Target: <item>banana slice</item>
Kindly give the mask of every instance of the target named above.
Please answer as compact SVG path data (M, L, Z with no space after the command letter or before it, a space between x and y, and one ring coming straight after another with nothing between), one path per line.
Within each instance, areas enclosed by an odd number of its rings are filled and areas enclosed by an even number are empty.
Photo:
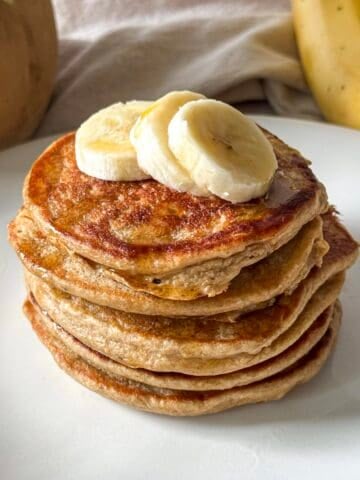
M168 144L168 124L179 108L188 102L205 98L203 95L188 91L176 91L168 94L153 103L139 118L130 133L130 140L136 150L138 162L142 169L158 181L178 191L186 191L196 195L208 195L208 191L204 188L198 187L191 177L185 165L181 165L170 150Z
M277 161L270 143L255 123L234 108L222 102L209 99L200 99L186 103L178 110L169 123L168 130L168 143L170 149L178 161L189 174L198 187L233 203L246 201L264 195L268 189L273 176L277 167Z
M133 101L126 103L117 103L101 110L90 117L81 125L76 134L75 147L76 161L79 169L86 174L104 180L121 181L134 181L149 178L138 165L136 153L129 139L129 133L141 113L151 106L152 102L140 101Z

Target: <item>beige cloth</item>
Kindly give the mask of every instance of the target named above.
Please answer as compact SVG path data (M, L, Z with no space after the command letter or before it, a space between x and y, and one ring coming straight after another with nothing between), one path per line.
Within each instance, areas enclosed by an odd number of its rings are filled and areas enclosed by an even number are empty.
M154 99L171 90L190 89L234 104L251 100L267 100L276 113L288 116L318 117L319 113L306 87L297 52L291 21L290 2L285 0L203 0L101 0L54 0L60 43L59 73L52 102L37 135L63 131L75 128L94 111L114 102L132 99Z

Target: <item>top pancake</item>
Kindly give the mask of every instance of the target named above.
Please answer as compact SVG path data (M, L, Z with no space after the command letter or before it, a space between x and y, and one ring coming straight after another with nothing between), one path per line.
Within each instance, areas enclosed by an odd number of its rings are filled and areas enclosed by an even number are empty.
M219 257L223 258L242 252L248 257L247 250L252 246L260 249L263 257L264 245L268 254L281 245L281 238L288 240L306 223L326 209L326 192L311 171L306 160L295 150L290 148L273 135L265 132L274 147L279 166L270 189L266 196L246 203L232 204L215 197L198 197L172 190L153 180L134 182L112 182L99 180L81 173L76 165L74 150L74 133L69 134L54 142L35 162L28 176L24 189L24 200L33 217L43 230L56 236L70 249L92 260L107 266L137 274L158 274L171 272ZM251 253L256 256L254 248Z

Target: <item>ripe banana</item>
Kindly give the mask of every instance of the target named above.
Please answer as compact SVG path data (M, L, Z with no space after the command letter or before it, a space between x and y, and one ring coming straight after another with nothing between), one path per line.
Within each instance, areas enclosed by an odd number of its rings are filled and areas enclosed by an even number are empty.
M219 197L232 202L244 202L262 195L267 191L277 166L277 161L270 143L255 123L231 106L219 101L207 99L188 102L180 108L170 121L168 131L170 149L180 163L189 173L194 182L202 189Z
M295 31L302 62L309 85L324 115L329 121L360 129L360 0L292 0Z
M82 172L100 179L114 181L118 180L131 181L141 180L149 177L139 167L135 150L129 140L129 134L132 127L141 113L150 106L152 102L138 101L133 101L126 103L118 103L97 112L84 122L76 132L75 150L77 165Z
M198 187L192 179L189 172L179 163L177 159L170 150L168 144L168 126L172 118L181 106L190 101L204 98L204 96L190 91L176 91L167 94L156 101L140 116L130 133L130 139L136 151L139 165L146 172L158 181L166 185L179 191L186 191L198 195L208 195L207 191Z
M255 123L243 115L236 109L219 101L207 99L202 95L188 91L179 91L169 93L155 102L141 102L137 101L115 104L96 113L83 123L76 133L75 150L78 168L87 174L105 180L133 181L148 178L147 174L171 188L201 196L216 195L233 203L246 201L263 195L268 189L277 166L276 158L270 143Z

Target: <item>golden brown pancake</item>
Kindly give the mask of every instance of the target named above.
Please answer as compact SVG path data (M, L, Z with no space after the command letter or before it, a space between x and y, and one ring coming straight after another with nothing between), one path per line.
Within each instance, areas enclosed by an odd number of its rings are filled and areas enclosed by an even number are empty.
M196 415L216 412L244 404L280 398L297 385L310 379L318 372L334 346L341 317L341 309L337 299L345 278L345 272L358 256L358 246L328 207L325 189L311 171L307 160L272 134L265 131L277 157L278 167L269 191L262 197L244 203L232 204L216 197L198 197L170 189L154 180L131 182L108 182L85 175L77 168L74 150L74 132L54 142L35 162L26 179L24 187L24 206L9 227L9 238L25 268L25 278L29 293L24 310L38 336L64 370L84 385L105 396L147 411L173 415Z
M124 311L157 316L212 316L213 320L228 322L234 321L240 313L262 307L271 301L276 296L284 292L290 293L315 265L320 265L324 254L328 248L328 244L322 240L322 232L320 239L321 221L317 218L303 227L295 238L260 262L243 269L232 282L230 288L224 293L212 298L202 298L191 301L176 301L161 299L151 295L129 289L111 275L105 267L89 261L78 255L68 251L61 243L41 232L24 208L9 226L10 240L25 267L34 274L53 284L58 288L97 304L108 306ZM342 242L342 248L353 252L357 247L349 235L329 214L326 218L325 235L338 236Z
M124 403L143 410L162 414L187 416L213 413L249 403L254 403L273 400L281 398L297 385L310 380L320 369L334 347L340 322L341 310L336 306L332 324L324 336L306 355L289 368L267 379L244 386L223 390L213 390L200 392L181 390L175 390L153 387L124 378L115 378L92 366L68 349L62 341L51 334L44 324L38 321L35 311L29 302L25 304L25 311L38 337L49 350L60 367L71 376L85 386L104 396L119 402Z
M133 314L94 304L60 290L26 271L26 281L40 306L58 323L75 336L97 350L103 345L109 346L118 359L128 354L130 346L137 357L139 351L145 352L148 360L151 356L158 357L160 353L170 359L193 357L195 352L198 358L220 358L241 353L255 354L270 344L293 324L311 298L319 288L350 265L354 257L341 251L335 256L330 254L326 257L322 267L313 269L309 275L304 279L291 295L280 295L271 306L242 315L233 323L215 322L209 317L192 317L174 318ZM341 285L342 277L335 284ZM102 353L109 355L108 351Z
M213 296L225 290L230 281L245 266L256 262L289 241L305 224L327 209L327 200L324 188L317 180L303 157L270 133L265 133L274 147L279 166L270 189L264 197L244 203L232 204L216 197L198 197L172 190L153 180L134 182L108 182L85 175L77 168L74 151L74 134L69 134L57 140L35 162L27 178L24 189L25 206L43 231L58 238L69 249L95 262L116 269L119 277L136 289L144 290L162 297L190 299L203 295ZM192 265L192 269L182 279L180 272ZM170 273L176 275L172 281Z
M264 245L261 249L255 244L251 253L248 249L248 255L245 259L244 253L236 254L226 258L218 258L184 268L178 272L156 277L141 275L129 275L125 271L120 272L111 268L105 268L104 273L108 274L116 281L124 284L137 291L149 293L158 297L176 300L190 300L204 296L212 297L226 291L242 269L260 261L269 254ZM327 253L327 246L322 235L322 222L320 217L318 216L304 226L295 236L296 240L292 237L283 247L291 248L294 243L299 243L299 236L303 238L303 245L309 252L307 262L304 266L304 273L308 265L321 265L322 257ZM272 255L276 256L277 251L274 244L275 251ZM301 251L302 255L305 260L305 252Z
M43 294L37 284L30 281L31 291L40 308L45 312L57 323L87 346L114 360L133 368L142 368L159 372L175 372L198 376L218 375L232 372L258 364L281 353L294 343L308 330L319 315L335 301L341 290L344 280L344 274L340 273L325 283L311 298L303 309L297 315L290 311L292 322L289 327L276 336L271 330L272 316L267 318L266 311L260 311L252 327L247 323L248 329L247 333L250 340L252 331L256 335L264 334L263 345L255 354L241 351L241 337L234 340L240 351L231 355L226 349L227 345L223 343L221 354L211 356L211 341L204 346L208 347L207 357L200 356L201 352L194 348L183 349L180 356L170 351L167 344L179 347L179 336L183 335L191 344L191 339L187 338L188 331L181 332L181 328L176 330L172 338L164 334L160 328L156 329L150 324L149 338L144 339L133 330L127 335L123 335L124 341L119 340L116 336L118 332L116 321L112 321L108 316L101 317L101 310L97 316L86 315L81 308L71 312L68 308L69 302L62 306L61 301L53 301L52 297ZM264 330L261 324L263 319L266 324ZM165 333L173 331L169 326ZM147 327L146 322L143 327L143 333ZM287 317L283 323L290 322ZM127 322L123 322L123 330ZM207 331L210 338L212 333ZM244 333L240 327L240 334Z
M227 374L212 376L193 376L170 372L154 372L145 369L128 367L120 362L116 362L83 344L51 319L48 315L41 310L31 294L24 306L25 311L35 310L35 318L33 323L40 324L38 328L46 328L50 334L61 340L72 353L80 357L91 365L116 378L123 377L153 386L178 390L193 390L197 391L216 390L223 390L256 382L273 375L289 367L309 352L322 337L328 328L332 317L333 307L329 307L320 315L306 332L292 345L282 353L266 361L251 367Z

